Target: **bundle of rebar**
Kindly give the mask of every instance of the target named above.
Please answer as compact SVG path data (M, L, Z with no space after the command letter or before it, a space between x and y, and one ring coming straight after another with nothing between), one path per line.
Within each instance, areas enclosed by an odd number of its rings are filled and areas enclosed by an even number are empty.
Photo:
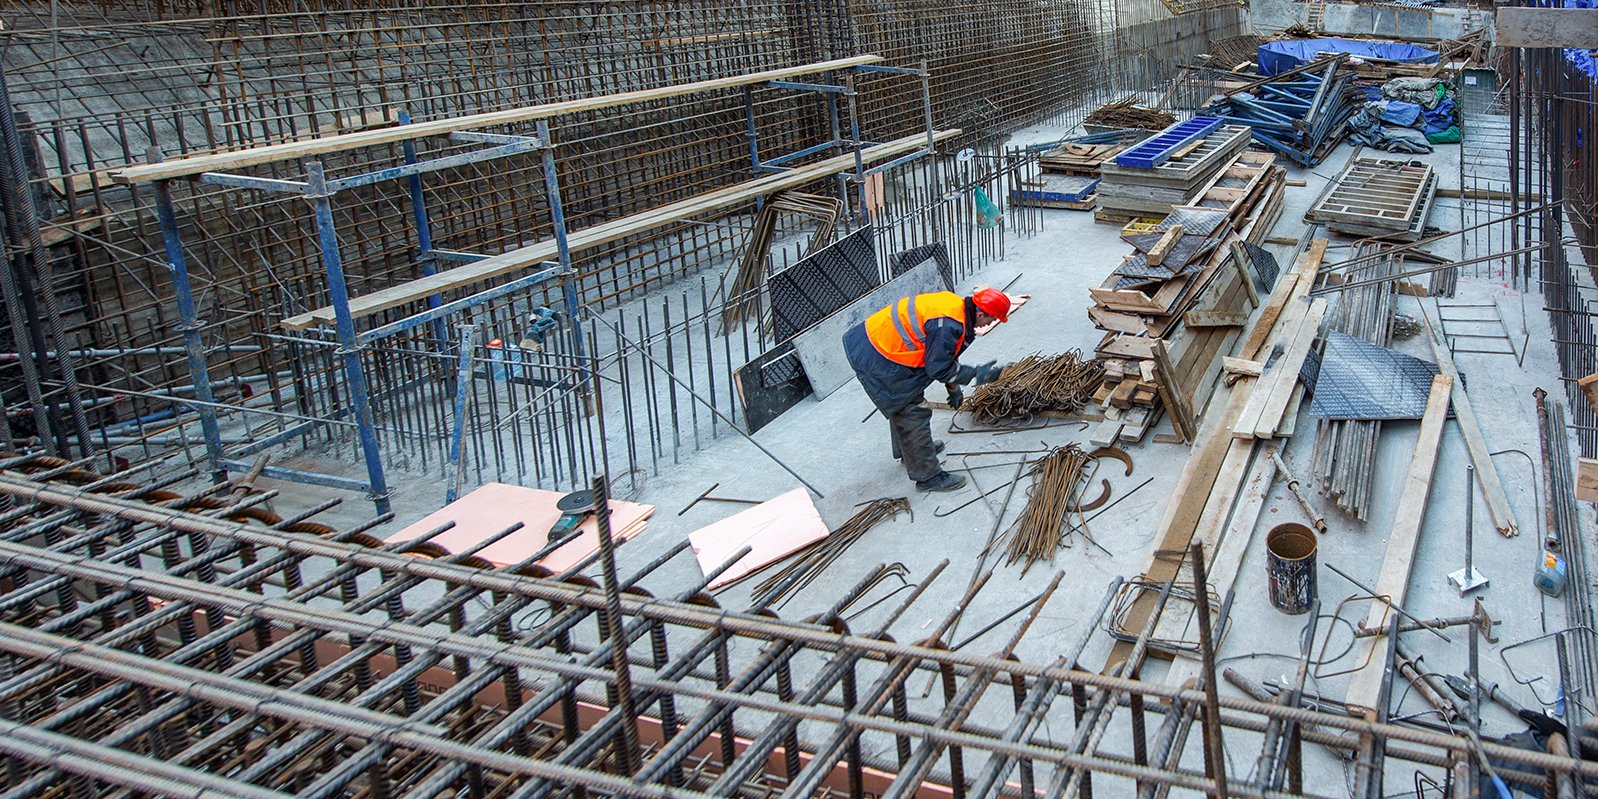
M1379 440L1382 422L1378 420L1319 420L1315 444L1314 465L1320 492L1356 519L1365 520L1373 487L1375 449ZM1396 295L1393 282L1378 282L1345 291L1328 319L1327 328L1385 347L1392 345L1395 322ZM1359 280L1390 276L1400 269L1391 256L1372 261L1360 269ZM1372 255L1389 246L1372 242L1357 245L1352 254L1356 260Z
M810 584L844 552L873 527L911 509L907 497L877 499L866 503L864 508L822 539L798 551L791 562L756 585L753 593L759 603L779 606L788 597ZM798 580L789 580L796 575L802 575Z
M1034 481L1028 491L1028 501L1021 514L1009 532L1006 547L1007 564L1011 565L1024 560L1027 568L1042 559L1052 561L1063 540L1061 532L1068 519L1078 513L1079 494L1086 477L1086 466L1090 460L1086 452L1074 443L1056 449L1038 460L1029 471Z
M991 424L1001 421L1025 420L1042 412L1072 413L1087 404L1103 379L1104 371L1096 359L1084 359L1078 349L1057 356L1031 355L1005 367L998 378L975 389L962 405L981 424Z
M1161 130L1173 124L1177 121L1173 115L1165 112L1136 105L1136 97L1129 96L1118 100L1107 103L1094 110L1084 120L1084 124L1120 129L1136 128L1151 130Z

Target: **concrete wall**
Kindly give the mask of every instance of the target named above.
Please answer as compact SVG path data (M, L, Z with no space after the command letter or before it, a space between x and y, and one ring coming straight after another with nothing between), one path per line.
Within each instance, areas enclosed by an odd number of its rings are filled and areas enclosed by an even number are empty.
M1412 39L1441 39L1456 38L1471 30L1492 26L1492 12L1473 9L1451 8L1401 8L1386 6L1328 3L1325 8L1322 29L1330 35L1371 35ZM1294 0L1249 0L1250 27L1257 33L1270 33L1306 20L1308 4Z

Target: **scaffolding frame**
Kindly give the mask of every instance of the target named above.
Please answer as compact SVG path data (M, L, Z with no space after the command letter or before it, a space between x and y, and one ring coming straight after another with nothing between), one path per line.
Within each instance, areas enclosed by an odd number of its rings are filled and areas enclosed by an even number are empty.
M929 69L885 66L877 55L863 55L783 69L416 124L402 111L393 127L165 161L157 145L150 148L147 162L112 174L125 185L152 184L185 350L212 479L221 482L227 473L259 471L273 478L364 493L380 514L390 511L390 498L361 350L372 342L426 325L432 328L432 347L442 347L450 340L444 324L452 316L509 295L530 292L546 282L559 281L566 318L563 331L571 358L591 371L579 309L587 302L575 280L573 253L562 200L551 120L575 113L733 87L741 87L751 166L756 173L793 171L797 160L827 152L853 155L853 174L837 173L839 198L847 209L852 197L860 225L867 223L867 176L935 154L940 133L933 129ZM317 243L331 299L337 347L367 479L363 480L283 466L261 466L224 453L206 351L170 182L186 178L202 184L279 193L303 199L311 206ZM335 224L333 198L341 192L404 180L423 279L440 275L439 263L485 261L491 255L434 250L423 177L430 173L534 153L541 154L547 206L557 260L553 267L447 301L441 291L426 295L427 310L360 332ZM866 150L884 145L863 139L854 77L860 74L914 76L921 80L925 143L882 164L866 167ZM752 91L755 85L821 94L828 104L831 136L824 142L762 160ZM404 163L341 177L329 177L319 156L399 143ZM418 159L417 142L438 135L471 149L434 158ZM305 180L242 174L230 170L288 164L304 162ZM536 136L481 132L480 128L528 123L536 124ZM664 223L650 217L657 209L616 220L643 231ZM324 423L313 419L271 437L284 441ZM840 123L839 97L848 101L849 133L845 138ZM798 82L791 78L819 74L828 82ZM587 391L591 376L573 383L576 390ZM511 259L534 245L499 254ZM465 417L457 412L457 440ZM459 446L450 459L458 469ZM463 286L488 280L458 281ZM764 195L750 191L758 204Z

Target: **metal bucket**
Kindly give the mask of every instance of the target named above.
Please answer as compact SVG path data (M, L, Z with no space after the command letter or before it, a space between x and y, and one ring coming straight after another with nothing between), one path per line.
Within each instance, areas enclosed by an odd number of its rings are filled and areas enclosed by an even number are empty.
M1285 523L1272 527L1266 538L1268 585L1271 605L1278 610L1291 615L1301 614L1310 610L1316 598L1316 560L1317 540L1314 532L1306 526L1295 523Z

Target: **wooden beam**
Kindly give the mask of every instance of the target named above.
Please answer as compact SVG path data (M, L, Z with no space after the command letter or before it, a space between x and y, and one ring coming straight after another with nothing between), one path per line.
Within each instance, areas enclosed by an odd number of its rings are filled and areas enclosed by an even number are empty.
M1586 458L1578 458L1576 475L1577 479L1575 493L1577 501L1588 502L1598 502L1598 460Z
M1183 225L1174 225L1166 231L1146 255L1147 262L1151 265L1161 265L1170 252L1183 236Z
M1452 398L1455 417L1464 440L1491 517L1495 527L1503 536L1510 537L1518 534L1518 526L1466 391L1464 383L1460 380L1450 349L1427 319L1428 337L1441 374L1453 379Z
M1598 373L1594 373L1586 376L1578 380L1578 385L1583 395L1591 408L1598 414Z
M1229 429L1248 398L1248 387L1239 386L1229 390L1224 411L1210 414L1175 486L1168 493L1171 499L1164 512L1156 541L1145 562L1142 574L1150 582L1162 584L1176 574L1179 566L1175 558L1161 555L1165 552L1184 553L1194 534L1221 467L1233 441ZM1135 598L1124 617L1126 629L1141 630L1153 613L1156 595L1145 590ZM1103 673L1111 673L1130 656L1133 646L1127 641L1117 641L1107 659Z
M1407 588L1422 526L1444 423L1454 381L1445 374L1434 378L1409 471L1403 485L1397 512L1389 535L1381 570L1375 584L1375 593L1400 606L1405 604ZM1382 676L1388 657L1389 637L1384 635L1357 638L1353 662L1366 664L1351 677L1346 702L1351 708L1374 709L1379 698ZM1393 612L1382 601L1371 601L1365 626L1380 629Z
M192 156L164 162L131 166L112 173L112 178L119 183L135 183L192 176L207 172L234 170L249 166L305 158L318 155L507 124L530 121L729 88L734 88L877 63L884 60L881 56L867 54L853 57L729 77L517 108L262 146L239 151Z
M1496 10L1495 43L1500 47L1598 49L1598 9L1517 7L1503 7Z
M1326 310L1326 303L1322 300L1313 300L1298 318L1299 323L1292 334L1283 336L1285 351L1270 376L1261 378L1248 407L1239 418L1233 434L1239 438L1269 438L1274 435L1297 383L1302 366L1319 333L1319 328Z
M1231 327L1245 327L1248 320L1248 314L1243 312L1231 312L1194 310L1187 312L1182 319L1187 327L1198 328Z
M1263 364L1257 361L1227 356L1223 358L1223 369L1229 374L1258 377L1262 374Z
M1153 359L1156 365L1157 388L1176 429L1189 442L1195 441L1197 434L1197 425L1190 402L1177 381L1177 375L1169 359L1164 340L1157 340L1152 349Z
M854 167L854 154L848 154L714 191L668 205L575 231L567 238L571 252L577 252L697 216L704 215L783 190L796 187ZM466 265L366 294L351 300L351 314L359 319L450 290L489 280L518 270L534 267L557 257L558 252L553 239L522 247ZM866 163L885 159L925 146L925 134L916 134L863 150L862 158ZM281 321L283 327L293 330L334 323L334 308L326 306ZM936 132L935 139L942 140L960 134L957 129Z
M1329 242L1327 238L1316 238L1297 260L1292 270L1278 278L1277 283L1239 351L1238 357L1251 360L1257 359L1288 299L1295 295L1301 296L1308 291L1307 287L1300 292L1299 283L1313 284ZM1308 280L1304 281L1305 274L1309 275Z

